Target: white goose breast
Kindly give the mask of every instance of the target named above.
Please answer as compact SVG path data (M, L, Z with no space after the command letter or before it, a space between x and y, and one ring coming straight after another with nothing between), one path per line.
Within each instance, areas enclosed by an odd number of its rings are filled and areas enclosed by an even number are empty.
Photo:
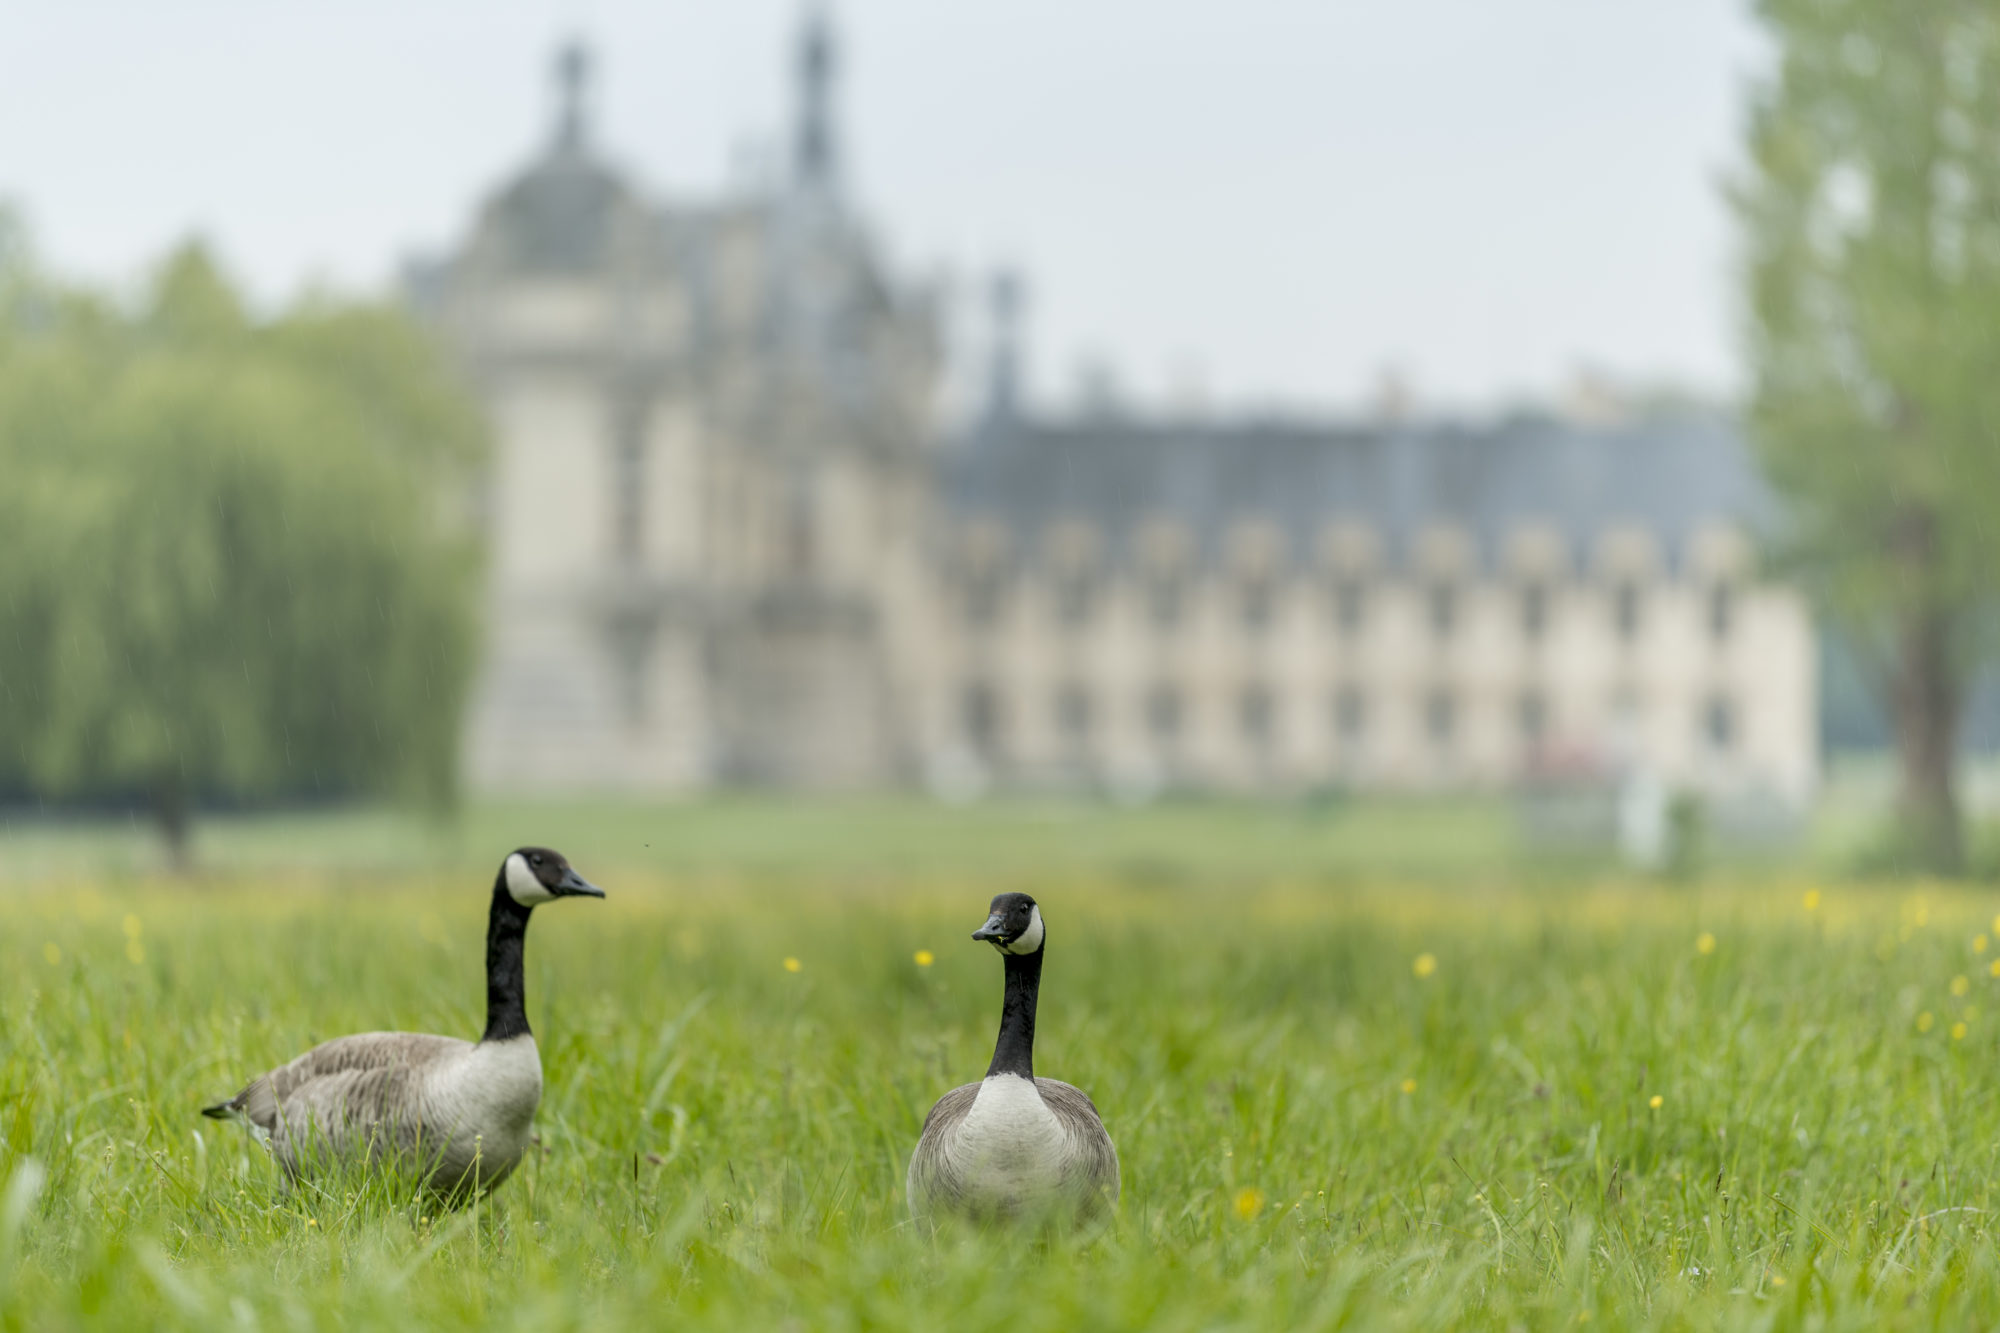
M1061 1126L1032 1082L1010 1073L986 1077L945 1152L971 1182L1022 1189L1055 1184L1061 1174L1065 1145Z

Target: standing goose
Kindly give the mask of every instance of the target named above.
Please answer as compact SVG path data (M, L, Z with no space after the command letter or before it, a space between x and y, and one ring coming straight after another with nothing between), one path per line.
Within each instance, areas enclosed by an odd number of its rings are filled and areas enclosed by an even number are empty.
M603 892L580 877L560 853L528 846L506 856L493 886L486 954L488 1015L479 1042L419 1033L371 1032L329 1040L254 1080L233 1098L203 1110L205 1116L248 1124L295 1180L329 1165L391 1161L419 1176L431 1191L449 1198L495 1187L515 1168L525 1151L542 1088L540 1057L524 1011L523 945L530 914L537 904L568 896L604 897Z
M983 1082L958 1087L941 1097L928 1114L908 1171L907 1194L912 1214L920 1218L945 1211L985 1218L1038 1214L1087 1218L1116 1203L1121 1185L1116 1150L1089 1096L1067 1083L1033 1076L1033 1042L1046 932L1037 903L1025 893L1004 893L991 900L989 920L971 938L992 943L1004 958L1005 982L1002 1017L994 1055Z

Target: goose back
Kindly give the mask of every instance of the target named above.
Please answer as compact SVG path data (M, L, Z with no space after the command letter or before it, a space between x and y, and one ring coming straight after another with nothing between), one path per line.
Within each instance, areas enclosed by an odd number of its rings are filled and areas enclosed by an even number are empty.
M210 1111L247 1121L266 1136L274 1156L293 1179L312 1174L327 1161L370 1163L390 1159L420 1176L434 1190L453 1194L475 1181L482 1190L501 1183L524 1156L541 1090L540 1062L532 1035L479 1044L431 1034L374 1032L331 1040L254 1080L235 1097Z

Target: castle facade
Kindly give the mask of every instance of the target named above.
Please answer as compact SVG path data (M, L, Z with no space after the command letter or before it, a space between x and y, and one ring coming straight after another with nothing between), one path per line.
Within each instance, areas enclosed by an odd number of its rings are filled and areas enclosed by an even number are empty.
M986 402L970 424L947 428L938 412L945 348L936 293L893 273L841 189L830 32L814 21L797 49L798 108L785 178L718 202L672 205L649 198L601 159L589 130L587 57L564 52L556 123L542 152L488 200L454 254L411 269L411 298L454 351L489 411L497 449L480 508L490 541L487 650L464 745L468 782L477 790L658 793L732 784L859 788L919 784L967 794L1005 785L1277 791L1324 785L1432 789L1627 778L1804 803L1817 776L1815 636L1802 596L1761 569L1751 537L1768 506L1742 440L1729 421L1694 413L1584 423L1550 416L1475 427L1388 417L1362 426L1136 417L1104 408L1054 418L1020 401L1014 286L997 283Z

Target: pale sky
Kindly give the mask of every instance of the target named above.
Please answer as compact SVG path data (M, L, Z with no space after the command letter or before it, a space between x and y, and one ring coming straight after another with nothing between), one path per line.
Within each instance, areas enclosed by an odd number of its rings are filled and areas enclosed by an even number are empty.
M901 267L966 280L1003 261L1028 275L1032 390L1060 401L1087 359L1109 364L1129 397L1158 401L1194 389L1218 409L1342 410L1364 402L1393 365L1426 403L1476 410L1557 391L1583 363L1620 377L1727 393L1739 383L1735 245L1718 185L1737 158L1746 87L1765 57L1739 0L838 0L842 145L854 196ZM711 195L790 124L789 67L801 0L0 0L0 194L26 210L44 255L71 275L128 284L178 236L204 232L263 300L280 299L308 281L383 290L409 251L441 249L463 233L476 203L542 144L550 115L549 56L564 35L583 35L598 54L596 140L650 195Z

